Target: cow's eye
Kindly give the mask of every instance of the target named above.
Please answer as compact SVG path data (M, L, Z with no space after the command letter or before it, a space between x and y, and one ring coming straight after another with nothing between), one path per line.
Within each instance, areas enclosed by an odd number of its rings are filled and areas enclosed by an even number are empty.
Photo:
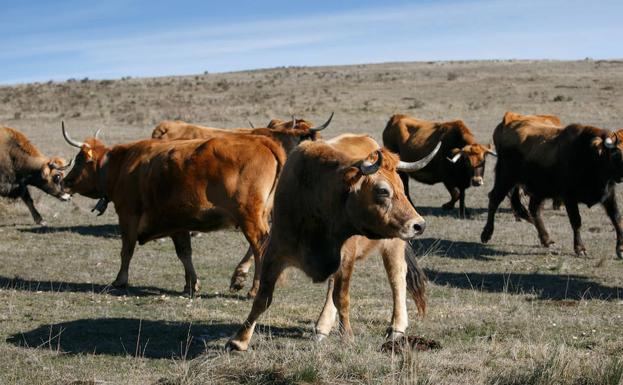
M385 198L390 196L390 190L384 187L376 187L375 190L376 197Z
M53 182L57 184L60 183L61 179L61 175L59 174L55 174L57 175L54 175L52 179L53 179Z

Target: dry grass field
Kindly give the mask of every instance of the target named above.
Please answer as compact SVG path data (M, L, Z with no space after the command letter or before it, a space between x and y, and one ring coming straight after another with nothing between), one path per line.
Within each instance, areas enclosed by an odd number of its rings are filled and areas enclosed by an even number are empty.
M443 185L427 186L411 182L412 196L428 224L425 234L414 242L429 279L429 314L424 318L417 316L413 302L408 303L411 316L408 333L438 340L442 349L393 355L380 351L391 313L391 296L380 257L374 255L356 266L352 289L352 321L356 341L345 345L335 333L320 344L309 339L324 299L325 284L313 284L301 272L293 271L263 318L249 353L227 354L222 348L247 314L252 302L228 292L229 276L248 245L235 229L202 235L193 239L195 265L204 288L197 299L182 296L183 270L169 239L138 247L131 266L129 290L114 290L107 286L118 271L120 242L113 208L99 218L89 211L95 202L79 196L66 204L34 191L36 204L49 226L35 226L24 204L0 199L0 384L392 384L621 384L623 380L623 261L614 259L615 234L601 207L581 208L588 258L574 257L571 229L564 211L552 211L548 203L544 217L555 244L549 250L541 248L533 226L515 221L505 202L499 214L491 243L482 245L479 236L485 222L488 190L492 187L494 159L489 159L484 187L467 190L468 220L458 220L456 212L441 211L440 206L449 199ZM320 123L334 110L336 118L323 135L328 138L344 132L367 133L379 139L388 117L397 112L428 119L463 119L481 142L489 143L492 132L505 111L557 114L567 123L580 122L613 129L623 127L623 62L586 60L579 62L529 62L525 61L405 63L315 68L283 68L234 73L108 81L86 79L0 87L0 123L24 131L44 153L71 157L75 151L62 140L59 121L64 120L73 137L81 139L102 127L104 141L112 144L148 137L155 124L162 119L181 119L212 126L241 127L265 124L270 118L294 115Z

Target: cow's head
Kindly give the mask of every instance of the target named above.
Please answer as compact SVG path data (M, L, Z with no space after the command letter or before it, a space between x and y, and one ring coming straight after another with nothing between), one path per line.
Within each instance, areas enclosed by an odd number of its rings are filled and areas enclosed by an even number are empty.
M75 156L72 169L64 179L64 184L66 191L72 194L76 193L93 198L101 198L103 193L99 188L100 181L99 176L99 169L101 161L105 156L108 150L98 138L99 129L92 138L88 138L85 142L77 142L70 137L64 126L64 121L62 127L63 136L69 144L80 149L79 153Z
M313 127L310 122L300 119L296 119L293 117L291 121L285 122L278 119L272 119L267 128L262 129L262 128L255 129L253 132L257 134L260 133L273 137L281 143L286 153L290 153L297 146L302 142L306 140L316 140L320 138L320 132L329 126L334 114L333 112L324 124L316 127Z
M403 162L394 154L385 149L377 150L371 154L367 158L352 165L344 170L343 178L347 186L347 193L345 209L352 224L358 229L361 234L373 239L386 238L394 238L409 239L422 234L425 228L425 221L416 211L408 200L404 192L404 187L397 171L414 172L426 166L439 150L439 143L434 151L426 157L416 162Z
M30 183L62 201L66 201L70 199L70 195L64 191L64 171L68 169L71 165L66 163L63 159L55 157L48 159L41 165L40 174L35 177L35 179Z
M477 143L468 145L461 148L456 148L452 149L447 159L450 162L457 168L469 175L471 186L482 186L484 182L485 161L487 155L498 156L492 149L491 144L485 146Z
M593 149L597 154L604 161L617 183L621 182L623 179L623 144L620 131L612 132L604 130L605 132L600 136L594 138L591 143Z

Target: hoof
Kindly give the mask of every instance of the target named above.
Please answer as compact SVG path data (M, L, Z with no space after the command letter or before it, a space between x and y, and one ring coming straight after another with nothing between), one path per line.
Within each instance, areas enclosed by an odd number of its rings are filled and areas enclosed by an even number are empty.
M623 259L623 250L618 250L617 249L616 254L617 259Z
M582 257L586 258L587 257L587 253L585 249L578 249L580 250L576 250L576 256L578 257Z
M183 293L189 295L192 299L200 290L200 286L198 282L197 282L194 288L191 289L190 287L186 286L184 287L183 292Z
M397 331L390 327L391 328L388 328L386 332L385 339L389 341L394 341L404 339L405 335L406 334L402 331Z
M247 350L247 349L239 345L239 342L233 340L229 340L225 346L225 351L230 352L243 352Z
M546 248L549 248L550 246L555 244L555 241L549 240L549 239L547 240L541 240L541 245Z
M255 298L257 294L257 290L250 290L247 294L247 299L253 299Z
M327 335L322 333L316 332L312 337L312 339L316 342L321 342L325 340L328 336Z
M491 238L492 234L492 230L489 230L486 228L482 231L481 236L481 242L483 243L487 243Z
M235 273L233 277L231 278L230 287L230 291L235 292L240 291L244 286L248 273L244 272L239 272L241 273Z

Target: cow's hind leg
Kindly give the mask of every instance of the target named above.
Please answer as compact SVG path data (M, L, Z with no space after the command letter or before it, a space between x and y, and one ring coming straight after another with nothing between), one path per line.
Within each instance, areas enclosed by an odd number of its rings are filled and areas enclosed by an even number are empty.
M341 335L343 340L349 341L353 339L353 334L350 322L350 295L349 291L350 287L350 281L354 267L354 265L357 255L357 249L355 245L355 249L350 252L343 254L339 270L334 274L334 280L333 301L337 309L339 317L339 326Z
M253 256L253 250L250 246L242 259L237 266L231 278L230 285L230 291L237 292L243 288L251 266L251 259Z
M261 268L261 279L257 296L255 297L251 311L241 327L233 338L229 340L226 346L226 350L231 350L246 351L254 331L257 319L267 310L272 301L275 284L281 273L286 266L279 251L274 248L272 244L269 244Z
M496 170L494 186L489 195L488 214L486 223L481 234L481 242L486 243L491 239L494 229L495 214L500 204L505 198L515 183L506 175L507 171L502 166L503 160L499 158L496 166Z
M31 196L27 187L24 185L20 193L20 197L27 207L36 224L39 224L44 226L47 224L42 217L36 208L35 208L33 200Z
M619 259L623 258L623 233L621 223L621 217L616 200L616 196L613 187L612 192L602 203L605 209L607 214L611 221L614 227L616 234L616 247L615 251L617 256Z
M128 273L130 262L132 258L137 240L137 234L138 218L133 217L129 218L121 218L120 216L119 223L122 238L121 261L120 269L115 280L112 284L115 287L120 288L127 287L128 283Z
M189 294L192 298L200 289L200 285L192 261L192 254L191 237L189 232L183 231L171 235L171 238L174 244L177 256L182 263L185 271L185 281L184 292Z
M249 243L253 253L255 266L253 284L247 295L250 298L254 298L256 295L259 288L260 280L260 276L263 245L267 238L268 234L268 224L263 221L259 218L255 221L249 220L244 222L241 227L244 234Z
M547 231L544 224L542 217L543 203L543 199L533 196L531 196L529 204L529 208L530 214L533 219L533 223L537 230L539 238L541 243L544 247L548 247L556 242L551 240ZM577 203L576 205L576 211L577 209ZM579 218L579 212L578 215Z
M384 265L392 292L393 308L391 324L387 331L387 337L392 340L403 336L408 325L408 316L406 300L406 287L407 265L405 258L405 242L399 239L394 239L390 240L385 240L381 249L381 253Z
M566 209L569 220L572 227L574 238L574 250L577 256L583 255L584 256L586 255L586 251L585 247L581 238L580 230L581 226L581 217L579 212L578 203L575 201L569 200L565 200L564 204Z
M334 278L332 276L328 281L326 297L324 305L320 315L315 325L315 338L318 342L322 340L327 336L328 336L335 323L336 318L337 314L337 309L333 301L334 282Z

